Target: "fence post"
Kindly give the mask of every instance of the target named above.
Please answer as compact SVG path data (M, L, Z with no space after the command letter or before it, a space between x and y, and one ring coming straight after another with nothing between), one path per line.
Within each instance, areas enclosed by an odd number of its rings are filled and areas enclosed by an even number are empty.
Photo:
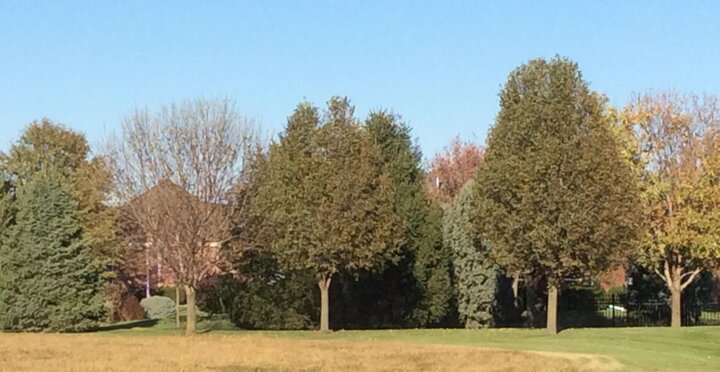
M616 310L615 305L615 295L614 292L611 296L612 317L612 324L614 328L616 326L615 317Z

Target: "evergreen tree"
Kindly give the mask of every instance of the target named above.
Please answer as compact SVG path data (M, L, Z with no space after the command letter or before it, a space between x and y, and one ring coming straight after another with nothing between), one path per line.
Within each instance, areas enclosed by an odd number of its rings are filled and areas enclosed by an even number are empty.
M343 325L355 328L413 326L425 326L439 322L448 314L452 292L449 273L449 260L443 246L440 223L442 210L428 201L423 188L424 173L421 167L421 152L410 136L410 128L396 115L383 110L370 113L364 127L379 149L384 171L390 176L395 187L393 206L395 213L403 220L405 243L401 246L399 262L378 273L362 273L358 277L346 276L341 284L342 288L338 292L347 298L340 309Z
M15 331L80 331L94 328L101 318L103 306L103 287L100 279L101 269L93 258L83 235L84 231L77 211L78 205L72 185L58 172L47 168L26 181L17 191L15 224L10 227L1 247L0 260L2 275L0 282L0 311L3 329Z
M458 312L462 323L467 328L475 328L492 326L497 315L498 308L499 272L496 264L491 260L489 248L482 243L473 224L476 209L473 197L473 182L469 181L458 193L451 204L446 207L443 224L443 232L446 245L451 249L453 257L453 267L457 291Z
M82 224L87 243L91 248L94 257L102 263L104 269L103 276L108 281L116 277L117 264L121 261L122 245L117 233L116 211L106 204L112 180L112 175L101 157L90 158L90 147L84 135L58 123L45 119L29 124L19 139L12 146L8 154L0 154L11 188L20 187L37 173L50 169L60 174L72 183L78 205L78 217Z
M421 289L421 297L414 310L411 325L418 327L432 325L447 324L447 317L455 312L451 274L451 254L449 248L443 244L442 226L443 212L442 208L435 202L429 202L423 225L419 232L421 237L415 257L413 274Z
M632 248L638 236L641 215L639 190L606 115L605 100L589 89L576 64L565 59L557 58L550 61L533 60L512 72L500 95L500 112L488 139L485 162L476 175L481 236L491 246L494 258L511 273L534 273L545 278L548 284L547 330L552 333L557 333L557 295L566 278L599 273L606 269L616 257Z

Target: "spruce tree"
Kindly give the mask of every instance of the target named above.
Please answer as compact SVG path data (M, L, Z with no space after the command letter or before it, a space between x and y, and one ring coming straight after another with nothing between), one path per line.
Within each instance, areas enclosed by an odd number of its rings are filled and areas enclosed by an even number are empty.
M72 183L78 205L78 216L82 224L84 235L95 259L101 262L104 268L103 277L108 284L118 275L117 268L121 260L123 245L117 231L115 209L106 204L112 180L112 175L103 157L90 157L91 150L87 140L83 134L48 119L29 123L19 139L12 145L8 154L0 154L4 169L10 182L10 189L19 188L37 173L51 168ZM108 291L108 300L113 300Z
M0 283L0 311L3 329L13 331L82 331L96 327L102 315L103 305L103 286L100 278L101 268L92 257L90 248L83 236L84 232L77 211L78 205L72 183L53 169L46 169L29 179L17 190L15 224L9 228L2 244L0 256L2 271Z
M461 323L467 328L475 328L493 326L499 306L498 302L499 272L497 266L491 258L489 249L478 236L474 223L475 203L473 199L473 182L470 181L463 187L450 204L446 206L443 224L443 232L445 243L452 251L454 276L457 289L457 295L458 311Z

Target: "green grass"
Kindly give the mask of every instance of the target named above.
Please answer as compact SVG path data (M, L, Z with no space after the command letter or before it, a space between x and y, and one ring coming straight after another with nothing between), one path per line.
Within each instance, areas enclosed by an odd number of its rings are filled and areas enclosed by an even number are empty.
M673 371L720 371L720 327L691 327L679 329L661 328L622 328L568 329L557 335L550 335L540 329L500 329L470 330L454 329L339 331L328 334L311 331L249 331L233 330L227 319L207 318L198 323L198 330L222 335L241 334L253 334L276 338L353 341L394 342L434 344L465 345L499 349L594 354L612 357L624 365L628 370ZM110 331L103 334L148 335L178 334L182 332L175 329L174 320L164 320L150 327Z

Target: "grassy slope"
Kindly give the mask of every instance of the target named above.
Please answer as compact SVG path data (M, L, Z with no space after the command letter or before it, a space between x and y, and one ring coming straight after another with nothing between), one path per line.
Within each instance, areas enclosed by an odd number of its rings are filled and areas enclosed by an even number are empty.
M542 330L510 329L466 330L383 330L361 331L340 331L329 334L307 331L229 331L225 321L200 322L199 330L212 330L214 334L230 335L235 334L250 335L261 335L273 338L285 338L313 340L358 341L389 341L411 343L460 345L513 350L521 350L563 352L604 355L614 358L631 370L672 370L676 371L713 370L720 370L720 327L695 327L676 330L668 328L628 328L572 329L566 330L555 336L548 335ZM173 322L161 322L153 327L111 331L104 334L141 335L177 334Z

